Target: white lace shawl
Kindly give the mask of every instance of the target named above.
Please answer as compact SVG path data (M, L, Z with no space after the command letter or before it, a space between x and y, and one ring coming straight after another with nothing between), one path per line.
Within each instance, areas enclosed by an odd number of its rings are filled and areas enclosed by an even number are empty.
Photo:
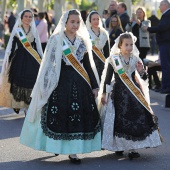
M18 16L18 18L14 26L8 42L8 44L6 48L5 55L3 62L1 74L4 75L6 75L8 70L10 66L9 65L9 56L11 53L13 39L16 34L16 31L19 26L21 26L22 23L21 18L22 13L26 10L28 10L32 13L33 17L31 23L30 22L31 30L31 31L35 39L37 50L40 56L42 57L43 55L43 53L40 40L39 37L36 27L34 19L34 15L31 10L27 9L26 9L22 11L21 11Z
M32 122L36 119L37 114L40 114L42 108L47 102L53 90L57 87L60 75L61 66L62 54L62 47L64 34L65 26L66 22L68 18L68 14L72 10L65 12L60 19L60 20L56 28L50 38L48 42L39 71L39 73L34 87L31 95L32 99L29 109L30 113L28 119L31 123ZM92 55L92 48L91 41L89 37L87 37L88 33L87 28L86 28L82 19L79 11L76 11L79 13L80 21L80 27L77 32L77 36L78 34L83 40L86 46L89 56L91 66L96 77L98 84L99 82L99 78L97 74L97 72Z
M106 31L102 24L101 18L99 16L99 25L100 33L99 37L95 35L91 28L90 17L90 16L93 12L97 12L95 11L91 11L88 16L86 22L86 26L89 32L89 33L92 37L95 42L95 44L97 47L98 48L101 50L103 50L104 45L105 47L106 41L108 41L109 47L110 50L110 43L109 43L110 41L108 32Z

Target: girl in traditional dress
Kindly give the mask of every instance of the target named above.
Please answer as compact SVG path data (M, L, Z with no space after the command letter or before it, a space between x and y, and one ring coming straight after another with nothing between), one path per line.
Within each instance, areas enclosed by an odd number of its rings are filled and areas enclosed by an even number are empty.
M156 147L162 144L161 142L158 130L157 120L152 111L149 104L148 86L148 82L147 75L143 67L142 61L139 57L139 53L135 45L136 37L134 37L132 33L123 33L115 40L115 44L112 48L110 57L106 60L105 68L103 72L101 86L101 92L98 94L102 93L101 101L103 105L106 105L106 111L104 117L103 133L102 144L102 148L112 151L116 151L116 155L122 155L124 151L129 151L128 158L136 158L140 156L140 154L134 150L141 148ZM107 98L108 92L109 94L108 101ZM111 82L112 86L109 86Z
M19 16L15 24L12 32L6 49L5 56L3 63L1 75L0 96L0 106L9 107L14 108L15 113L19 113L20 108L27 108L31 100L30 96L37 77L42 55L43 55L40 41L35 24L34 19L33 13L29 10L26 9L19 13Z
M101 19L97 11L91 11L88 16L86 21L86 25L92 42L93 48L92 46L93 54L93 58L97 69L99 80L101 80L102 70L103 72L104 67L105 59L109 57L110 51L110 45L108 32L103 28Z
M69 158L72 163L80 163L81 161L76 154L80 153L84 153L101 150L101 132L100 118L95 101L98 93L98 85L95 77L96 71L91 51L92 47L89 37L87 37L88 32L84 24L79 11L75 10L70 10L63 14L55 30L49 40L46 49L42 62L37 80L32 93L32 98L22 130L20 139L21 143L37 150L41 150L57 154L69 154Z

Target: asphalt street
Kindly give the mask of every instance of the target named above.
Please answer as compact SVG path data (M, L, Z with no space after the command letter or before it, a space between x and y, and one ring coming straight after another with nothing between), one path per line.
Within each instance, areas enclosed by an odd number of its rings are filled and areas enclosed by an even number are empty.
M71 164L69 160L67 155L60 155L56 157L54 154L34 150L20 144L19 139L20 134L24 119L24 113L22 110L19 115L15 114L12 109L0 107L0 170L64 170L101 170L164 170L170 170L170 108L165 108L165 95L150 91L151 99L151 105L153 110L158 117L159 121L159 126L164 140L163 145L157 148L141 149L138 152L142 155L139 159L129 160L127 156L128 152L125 152L124 156L120 157L117 156L112 152L104 150L87 154L80 154L79 157L82 158L82 164L78 165ZM4 55L4 50L0 50L0 66L1 68Z

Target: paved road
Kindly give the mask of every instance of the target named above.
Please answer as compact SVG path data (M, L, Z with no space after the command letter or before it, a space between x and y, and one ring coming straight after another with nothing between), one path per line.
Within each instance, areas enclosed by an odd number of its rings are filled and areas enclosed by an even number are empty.
M19 138L24 119L24 115L23 111L18 115L14 113L11 109L1 107L0 110L0 170L49 170L87 170L125 170L170 170L170 132L169 128L170 122L170 108L164 108L164 101L162 100L165 96L151 92L151 104L153 109L155 113L159 119L159 124L161 131L162 136L164 137L164 141L163 145L157 148L147 149L143 149L139 150L141 157L137 159L130 161L127 157L127 153L122 157L118 157L113 153L109 151L104 151L94 152L89 154L79 155L83 159L81 165L74 165L69 162L68 157L69 156L61 155L55 158L54 154L37 151L22 145L19 142ZM3 53L4 52L0 51L0 62L3 57Z

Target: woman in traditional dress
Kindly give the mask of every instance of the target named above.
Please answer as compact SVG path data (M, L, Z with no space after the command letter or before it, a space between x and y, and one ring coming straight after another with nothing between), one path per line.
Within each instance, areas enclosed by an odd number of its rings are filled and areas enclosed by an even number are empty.
M5 57L3 63L1 75L0 96L1 96L0 103L1 106L14 108L15 113L19 113L20 108L27 108L31 100L30 96L37 77L42 55L43 55L40 41L35 24L33 14L30 10L26 9L19 13L19 16L15 24L8 43L5 53Z
M92 42L93 48L92 47L93 53L93 58L97 69L99 80L101 80L102 70L103 72L104 67L105 59L109 57L110 51L110 45L108 32L103 28L101 19L99 13L95 11L91 11L88 16L86 21L86 25Z
M103 133L102 144L102 148L112 151L115 151L117 155L123 155L123 151L129 151L128 158L136 158L140 156L140 154L134 150L141 148L156 147L161 145L161 139L158 130L157 119L152 110L149 103L148 84L147 75L143 67L143 63L139 57L139 52L134 44L136 40L132 33L123 33L115 40L115 44L112 48L110 57L106 60L105 68L103 72L101 86L99 94L103 93L101 99L102 104L105 105L106 103L106 111L104 117ZM112 78L112 85L109 87ZM107 98L108 92L110 97Z
M100 150L101 148L101 132L100 118L95 101L98 93L98 85L95 77L96 71L91 51L92 46L89 37L87 37L88 32L84 24L79 11L75 10L70 10L63 14L55 30L48 41L45 53L42 62L37 80L32 93L32 98L22 130L20 139L21 143L37 150L41 150L57 154L68 154L72 163L80 163L81 161L76 154L81 153L85 153Z

